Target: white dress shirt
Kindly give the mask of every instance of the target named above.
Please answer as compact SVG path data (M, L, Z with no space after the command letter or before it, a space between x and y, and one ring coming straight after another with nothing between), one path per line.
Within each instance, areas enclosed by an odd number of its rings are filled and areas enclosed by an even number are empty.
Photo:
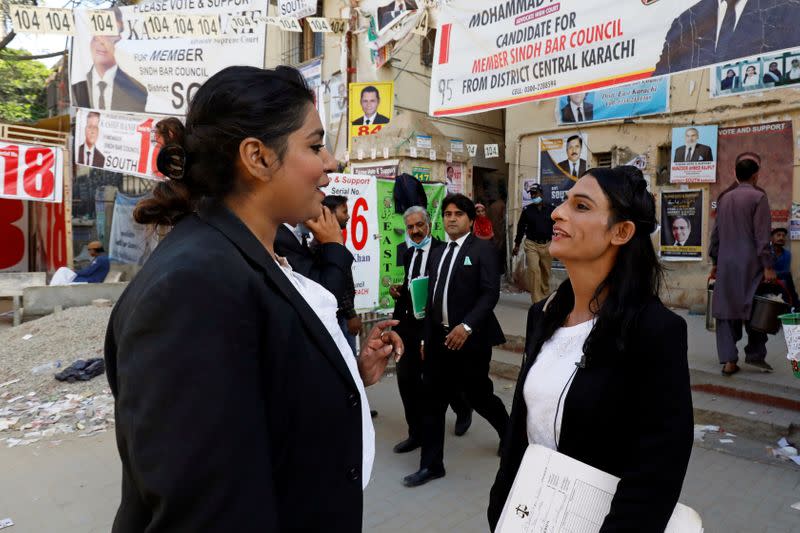
M282 271L318 317L336 344L346 364L359 391L361 402L362 434L362 491L369 484L375 456L375 434L370 412L370 408L364 385L357 367L357 361L349 344L343 334L336 316L338 305L335 296L322 286L315 282L293 271L288 262L281 258L278 264Z
M580 161L576 162L569 161L569 171L570 175L576 176L580 176Z
M716 37L716 44L718 44L721 29L724 18L728 8L727 0L718 0L719 7L718 8L717 30ZM735 6L735 21L734 30L738 23L747 3L747 0L738 0Z
M364 116L363 120L363 124L365 125L369 125L373 124L377 114L377 111L376 113L370 116Z
M525 380L523 394L527 409L526 427L529 443L541 445L555 450L560 434L564 405L576 371L576 364L580 361L583 354L583 346L595 322L591 320L574 326L558 328L551 338L543 344L541 349Z
M570 106L572 110L573 116L576 122L580 121L578 112L580 109L580 116L585 122L586 118L584 107L582 103L580 106L575 104L570 101Z
M118 70L118 66L116 65L107 70L103 76L98 73L95 67L92 68L91 79L92 77L92 100L91 104L94 109L100 109L100 99L101 91L99 85L101 81L106 83L104 94L104 99L105 109L112 109L112 99L114 79Z
M446 255L447 255L451 242L456 243L456 247L452 250L453 258L450 263L450 266L446 276L442 302L443 310L442 308L443 325L450 327L448 312L448 295L449 283L452 272L455 265L458 254L465 241L471 232L469 232L457 240L453 241L448 236L446 242L446 247L444 252L437 267L437 280L436 285L434 288L434 293L435 295L436 288L441 281L442 274L441 269Z
M423 277L426 275L426 268L432 243L430 240L422 249L422 260L420 268L420 276ZM412 281L410 277L413 271L414 265L418 252L418 248L412 248L413 252L410 265L409 266L409 282Z

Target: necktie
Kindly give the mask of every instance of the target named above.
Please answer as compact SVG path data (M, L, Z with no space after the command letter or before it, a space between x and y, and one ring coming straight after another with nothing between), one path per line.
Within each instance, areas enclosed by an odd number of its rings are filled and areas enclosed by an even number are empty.
M581 106L577 108L578 116L577 121L580 122L584 121L584 117Z
M365 118L365 124L367 125L371 125L371 119L367 118Z
M726 0L727 6L720 30L716 48L717 56L718 61L726 58L728 51L728 45L730 44L736 24L736 16L735 7L738 0Z
M301 243L303 247L303 248L307 249L308 247L308 234L304 232L301 236Z
M100 109L106 109L105 98L105 90L107 86L107 83L103 81L99 81L98 84L99 92L100 90L99 100L98 104Z
M87 149L86 152L86 159L85 161L86 165L91 165L92 163L92 151L89 149Z
M433 319L436 324L443 324L443 300L445 287L447 284L449 271L457 245L456 242L451 242L449 245L441 266L433 300Z
M572 171L571 172L572 176L577 177L578 177L577 169L577 165L573 164L571 164Z
M687 161L692 161L693 149L692 147L689 147L687 157Z
M424 252L422 249L418 249L415 256L410 279L415 279L421 276L421 271L422 257Z

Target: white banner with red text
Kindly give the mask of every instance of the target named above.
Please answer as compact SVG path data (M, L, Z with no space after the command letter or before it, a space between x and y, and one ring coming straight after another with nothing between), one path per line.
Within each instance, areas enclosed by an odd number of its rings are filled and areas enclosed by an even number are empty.
M5 198L58 203L62 201L63 185L63 150L55 147L35 146L13 143L0 142L0 165L2 180L2 185L0 189L0 198Z

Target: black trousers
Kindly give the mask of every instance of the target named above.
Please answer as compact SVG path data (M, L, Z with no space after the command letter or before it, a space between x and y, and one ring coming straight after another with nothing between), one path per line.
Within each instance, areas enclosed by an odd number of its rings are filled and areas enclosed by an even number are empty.
M443 458L445 427L445 417L448 401L456 391L463 391L470 406L491 424L502 440L505 436L509 421L509 416L504 404L493 392L493 383L489 377L489 368L491 357L491 345L479 338L469 338L462 350L454 351L445 347L444 341L447 331L443 328L438 328L425 348L425 360L423 366L423 383L425 400L423 422L424 428L420 468L440 468L444 466Z
M422 321L409 324L404 324L405 328L400 328L400 334L404 343L405 353L397 364L396 368L398 387L401 398L408 427L408 436L421 442L423 433L423 407L424 403L423 370L423 364L420 351L420 333L423 327ZM467 416L471 410L462 391L458 391L448 402L459 419Z

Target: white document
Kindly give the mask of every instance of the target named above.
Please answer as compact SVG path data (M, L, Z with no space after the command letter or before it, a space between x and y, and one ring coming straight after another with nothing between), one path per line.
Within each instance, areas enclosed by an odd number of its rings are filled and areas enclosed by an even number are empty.
M539 445L529 445L513 485L496 529L496 533L595 533L599 531L608 512L619 481L616 477L557 452ZM688 507L678 504L664 533L703 533L702 522L698 514Z

